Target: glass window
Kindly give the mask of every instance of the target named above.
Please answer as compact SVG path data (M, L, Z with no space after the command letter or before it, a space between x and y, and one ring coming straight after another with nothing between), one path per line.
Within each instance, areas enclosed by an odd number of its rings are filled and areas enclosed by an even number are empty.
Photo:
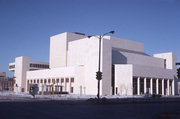
M49 65L43 64L32 64L31 62L30 67L39 68L49 68Z
M65 82L64 81L64 78L61 78L61 83Z
M66 82L69 82L69 78L66 78Z
M57 78L56 81L56 83L59 83L59 78Z
M74 82L74 78L71 78L71 82Z
M9 69L15 68L15 65L11 65L10 64Z

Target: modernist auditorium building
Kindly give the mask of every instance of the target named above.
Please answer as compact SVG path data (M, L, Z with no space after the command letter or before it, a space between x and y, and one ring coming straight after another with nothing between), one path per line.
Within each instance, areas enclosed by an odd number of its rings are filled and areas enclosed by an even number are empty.
M66 32L50 37L50 57L49 63L37 62L33 62L27 57L20 57L16 58L15 62L9 64L10 70L15 72L16 87L20 89L18 90L28 92L30 85L35 84L39 85L39 92L44 94L50 92L58 93L65 92L72 94L76 94L97 95L97 85L96 72L98 71L99 47L99 40L97 37L93 37L89 38L81 34L71 33ZM110 36L106 36L102 39L101 50L101 66L100 68L103 74L100 83L100 95L139 95L147 93L153 94L170 95L175 95L177 92L177 82L176 59L176 55L172 52L157 54L150 56L144 52L144 44L139 42L132 41L120 38Z

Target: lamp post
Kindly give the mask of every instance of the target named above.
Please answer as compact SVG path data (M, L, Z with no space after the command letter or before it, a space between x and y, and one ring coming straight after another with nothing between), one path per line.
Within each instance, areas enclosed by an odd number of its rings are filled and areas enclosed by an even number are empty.
M110 34L114 34L115 32L116 31L111 31L109 32L108 32L104 34L99 36L95 36L93 37L97 37L99 40L99 54L98 67L98 71L96 73L96 78L98 82L98 87L97 85L98 90L97 94L97 98L100 99L100 80L102 80L102 71L100 70L101 66L101 42L105 35ZM91 38L92 36L88 36L88 38Z
M109 32L108 32L102 35L98 36L93 35L91 36L87 36L88 38L95 37L99 39L99 54L98 67L98 71L96 73L96 78L98 81L98 87L97 85L98 90L97 94L97 98L100 99L100 80L102 80L102 72L100 71L101 63L101 42L105 35L110 34L114 34L115 32L116 31L111 31ZM85 37L85 34L84 33L74 32L76 34L80 35L84 35Z

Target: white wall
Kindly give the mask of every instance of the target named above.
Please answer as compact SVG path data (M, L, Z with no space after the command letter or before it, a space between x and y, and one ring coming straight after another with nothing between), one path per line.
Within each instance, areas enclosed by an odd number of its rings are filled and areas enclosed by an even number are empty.
M112 48L117 48L126 49L138 52L144 52L144 44L140 42L137 42L125 39L113 37L111 36L109 36L109 39L110 39ZM108 38L108 37L104 37L107 38Z
M170 52L168 53L166 53L154 54L154 57L165 59L166 59L166 68L169 69L174 69L172 70L176 69L176 55L174 53Z
M178 94L178 83L177 72L176 68L177 70L176 65L176 63L177 59L176 54L171 52L166 53L154 54L154 57L158 57L161 58L166 59L166 67L167 69L171 69L173 71L173 75L174 77L173 76L175 89L175 94Z
M71 41L75 40L86 37L82 35L78 35L73 33L69 33L65 32L66 33L59 34L51 37L50 40L51 38L50 43L50 68L54 68L67 66L67 58L68 42Z
M26 72L32 69L35 70L33 69L40 70L38 69L42 69L44 68L36 67L30 67L30 63L37 64L44 64L48 65L48 63L38 62L31 62L29 57L23 56L19 57L17 57L15 58L15 62L11 63L9 63L9 66L14 65L15 65L15 68L9 69L10 71L14 72L14 76L16 81L17 87L18 85L18 90L14 90L20 92L23 87L25 92L26 90L27 92L26 76Z
M123 95L131 95L133 94L132 87L133 70L133 65L129 64L119 65L120 64L115 64L115 87L119 88L118 89L118 94Z
M161 58L157 58L150 56L140 54L134 53L125 52L120 50L114 49L113 50L113 56L112 54L113 60L113 65L115 62L115 64L119 63L117 64L132 64L146 66L153 67L164 68L164 60Z
M28 57L22 56L21 57L17 57L15 60L15 70L14 74L16 82L16 83L18 86L18 91L22 91L21 90L23 87L25 92L26 90L26 71L30 70L29 69L29 65L30 59Z
M84 66L82 73L84 73L85 74L81 74L84 78L84 86L86 90L86 94L96 95L97 93L97 86L96 73L98 70L98 40L94 38L89 38L91 39L86 38L84 39L78 40L70 42L69 41L68 58L68 66Z
M147 77L158 78L164 79L162 78L169 79L174 79L173 71L169 69L166 69L154 67L150 67L139 65L133 65L133 76Z
M52 78L67 77L74 77L75 75L75 68L73 67L62 67L60 68L46 69L42 70L32 71L27 71L27 79L43 79Z
M86 90L86 88L87 88L85 84L84 71L84 66L78 66L80 67L76 67L75 72L75 80L73 85L74 89L74 94L88 94Z
M102 57L101 63L102 69L101 71L103 72L102 76L103 74L102 85L102 95L111 95L112 93L112 89L111 84L112 74L111 76L112 72L112 50L110 40L106 39L103 39L102 42L103 46L102 47L102 55L101 59Z
M68 78L74 78L74 83L71 83L71 88L72 86L74 88L74 92L72 93L77 94L85 94L89 92L86 91L86 87L87 88L85 84L84 72L84 68L83 66L80 66L76 67L64 67L58 68L48 69L33 71L27 71L27 80L42 79L55 79L59 78L57 79L65 78L63 79ZM70 92L69 88L65 91L69 91ZM63 83L62 85L64 85Z

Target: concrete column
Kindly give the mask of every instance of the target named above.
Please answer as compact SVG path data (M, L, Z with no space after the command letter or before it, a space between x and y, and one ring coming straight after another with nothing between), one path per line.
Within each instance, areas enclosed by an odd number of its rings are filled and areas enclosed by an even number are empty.
M140 77L138 77L137 82L137 94L140 95Z
M171 94L169 92L170 87L169 89L169 78L167 81L167 95Z
M64 78L65 90L66 91L67 91L67 87L66 78Z
M175 91L174 84L174 80L172 80L172 95L175 95Z
M43 83L41 84L42 88L42 96L44 93L44 84Z
M156 82L156 94L159 94L159 79L157 77Z
M146 78L144 78L144 95L147 91L147 87L146 82Z
M153 94L153 79L151 77L150 82L150 94Z
M164 79L162 79L162 95L164 95Z

